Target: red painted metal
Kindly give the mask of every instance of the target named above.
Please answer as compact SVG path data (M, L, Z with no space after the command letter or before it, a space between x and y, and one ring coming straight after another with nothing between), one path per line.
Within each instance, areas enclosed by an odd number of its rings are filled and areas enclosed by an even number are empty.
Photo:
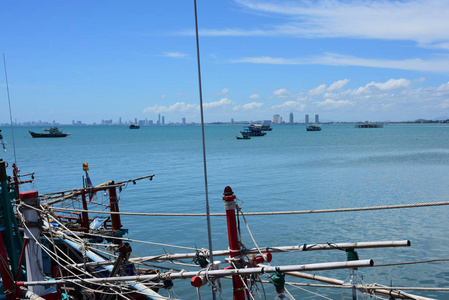
M18 194L19 196L19 183L18 174L19 170L16 164L14 162L12 166L13 170L13 174L14 184L17 196Z
M81 220L81 224L84 229L85 233L89 231L89 222L88 211L87 213L88 208L86 198L86 193L82 193L81 197L82 197L83 213L82 211Z
M20 277L21 272L21 268L23 260L25 253L26 247L29 241L29 239L28 238L24 238L23 241L23 246L21 252L18 268L16 275L16 281L18 281Z
M119 212L118 197L117 199L116 187L110 187L109 190L110 210L112 212ZM121 223L120 216L119 214L111 214L112 228L112 229L116 230L120 230L122 227ZM111 185L114 185L113 181Z
M238 237L237 227L235 213L235 209L227 208L226 213L228 231L229 249L231 250L230 257L232 258L240 255L240 247ZM244 285L239 275L232 276L233 284L234 296L234 300L245 300L245 296ZM224 191L223 198L224 202L233 202L236 198L231 188L232 187L227 186ZM237 267L239 267L240 263L236 263Z
M14 277L10 269L5 246L3 239L2 234L0 234L0 254L2 261L0 264L0 275L2 279L3 285L5 291L5 295L7 300L14 300L16 297L17 288L14 283Z
M191 285L198 288L202 286L207 282L204 277L199 276L195 276L191 278Z
M38 198L38 191L24 191L19 194L19 198L23 200L29 199L33 199Z

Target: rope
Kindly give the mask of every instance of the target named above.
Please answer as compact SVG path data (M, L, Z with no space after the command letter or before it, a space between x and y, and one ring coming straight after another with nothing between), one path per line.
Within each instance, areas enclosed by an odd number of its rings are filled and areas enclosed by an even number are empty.
M246 216L278 215L299 214L329 213L342 212L364 211L393 209L412 208L428 207L437 206L444 206L449 205L449 201L444 201L440 202L433 202L410 204L404 204L392 205L380 206L360 207L350 208L330 209L314 210L292 211L266 212L246 212ZM118 214L122 215L143 216L167 216L171 217L175 216L192 217L203 217L207 215L203 213L189 213L191 214L183 213L147 213L125 212L112 212L96 211L76 209L69 209L54 207L49 207L53 210L60 211L65 211L86 212L102 214ZM226 213L213 213L209 216L219 217L226 216Z

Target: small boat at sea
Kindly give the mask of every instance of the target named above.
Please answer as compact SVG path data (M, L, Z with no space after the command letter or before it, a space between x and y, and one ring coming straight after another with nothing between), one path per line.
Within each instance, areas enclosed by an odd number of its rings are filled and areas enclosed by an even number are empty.
M44 129L45 133L38 133L31 131L29 131L29 132L33 138L50 138L65 137L71 134L67 133L64 133L56 127L51 127L48 129Z
M270 123L266 122L264 123L263 123L261 128L263 132L264 131L272 131L272 129L270 125Z
M246 135L247 136L236 136L237 139L250 139L250 136Z
M139 125L131 124L129 127L129 129L140 129L140 126Z
M240 131L243 137L248 136L262 136L266 135L266 132L263 132L262 127L262 125L256 125L252 124L246 127L245 127L243 131Z
M383 128L383 123L364 123L360 124L356 124L355 127L358 128Z
M313 124L309 124L311 125L307 125L306 130L309 131L321 131L321 127L319 125Z

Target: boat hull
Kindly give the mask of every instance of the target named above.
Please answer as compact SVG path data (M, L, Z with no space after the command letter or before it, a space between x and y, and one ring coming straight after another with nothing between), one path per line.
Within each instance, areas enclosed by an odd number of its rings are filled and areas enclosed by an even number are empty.
M30 131L29 132L33 138L52 138L65 137L69 135L68 133L57 133L53 134L47 133L37 133Z

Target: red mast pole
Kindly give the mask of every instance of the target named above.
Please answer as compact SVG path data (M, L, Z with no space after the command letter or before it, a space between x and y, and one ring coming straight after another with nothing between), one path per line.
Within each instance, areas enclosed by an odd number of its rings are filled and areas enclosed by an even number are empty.
M119 208L117 195L116 188L115 186L109 188L109 192L110 210L112 212L119 212ZM111 214L111 219L112 235L114 235L114 231L118 231L122 228L121 219L119 214ZM123 242L119 239L118 241L117 239L117 243L120 244ZM111 185L114 185L114 182L112 181Z
M89 222L88 211L87 213L88 208L86 198L86 193L84 190L81 195L82 199L83 210L84 210L81 214L81 225L84 229L85 233L89 231Z
M228 235L230 254L231 259L235 257L240 256L240 247L238 237L236 219L235 214L236 204L235 200L236 198L230 186L226 186L224 190L223 199L225 202L226 217L227 219ZM234 300L245 300L244 286L242 281L239 275L232 275L234 295ZM234 263L238 269L241 265L241 260Z

